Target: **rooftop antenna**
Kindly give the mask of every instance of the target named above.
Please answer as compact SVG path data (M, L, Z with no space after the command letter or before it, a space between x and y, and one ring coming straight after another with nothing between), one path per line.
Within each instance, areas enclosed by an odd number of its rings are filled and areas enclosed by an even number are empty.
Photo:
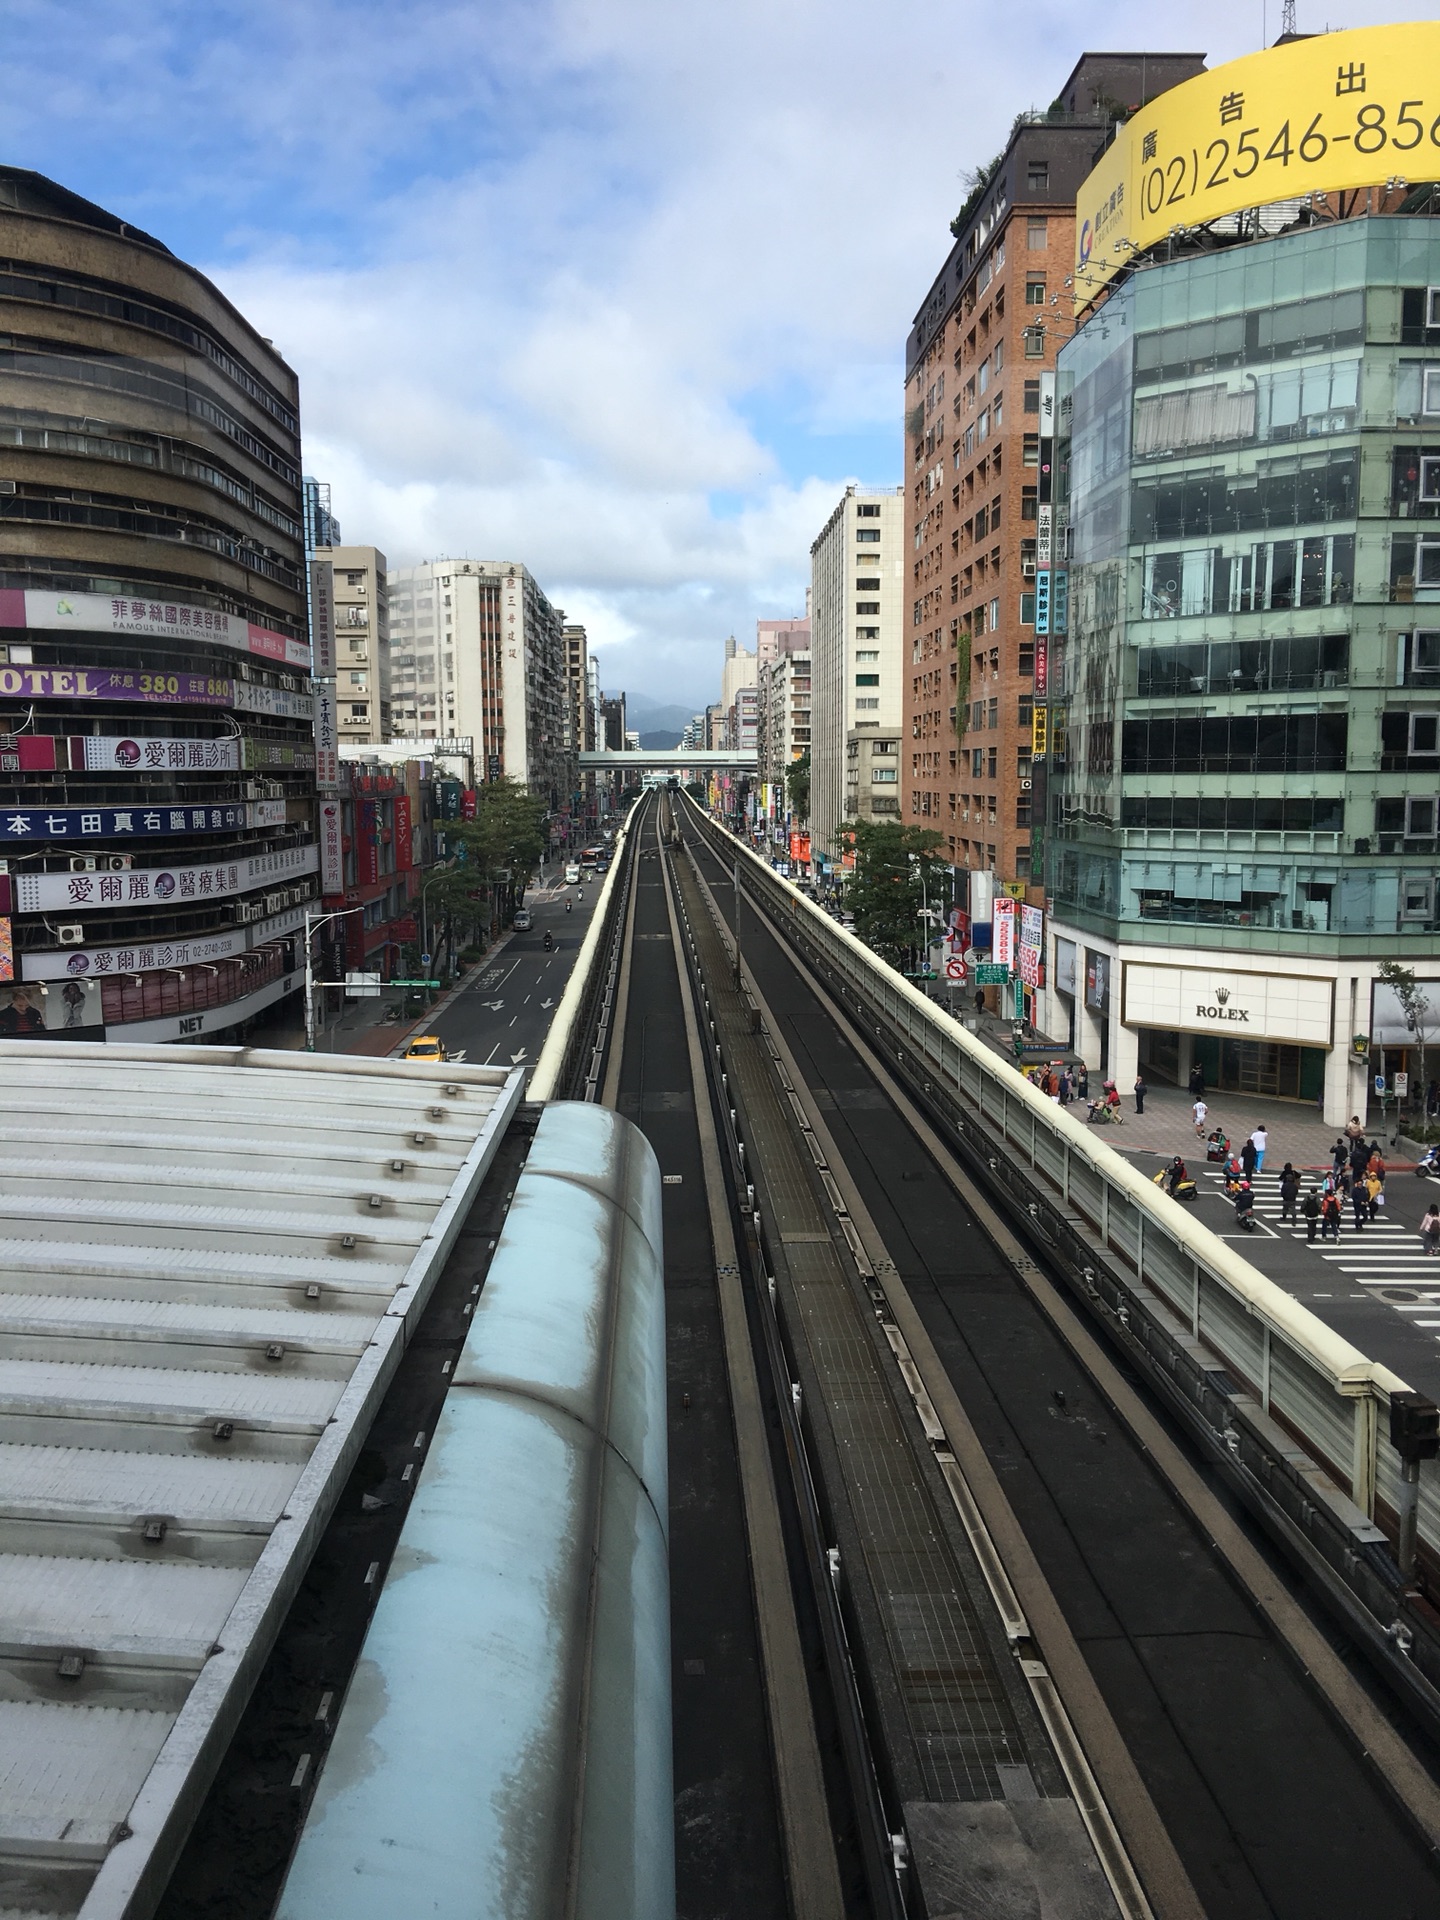
M1281 38L1297 35L1296 13L1296 0L1282 0L1281 25Z

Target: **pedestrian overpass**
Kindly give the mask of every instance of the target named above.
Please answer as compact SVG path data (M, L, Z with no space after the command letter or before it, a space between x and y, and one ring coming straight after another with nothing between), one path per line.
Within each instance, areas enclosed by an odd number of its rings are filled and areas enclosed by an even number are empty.
M680 748L671 750L602 750L581 752L576 756L580 771L592 770L645 772L722 771L758 773L758 755L755 749L713 750Z

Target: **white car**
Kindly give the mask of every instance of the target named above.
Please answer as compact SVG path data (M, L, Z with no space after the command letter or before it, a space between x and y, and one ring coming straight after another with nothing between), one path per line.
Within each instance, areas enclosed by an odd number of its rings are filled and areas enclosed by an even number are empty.
M581 870L578 864L574 862L567 864L564 873L564 878L567 885L577 885L581 878Z

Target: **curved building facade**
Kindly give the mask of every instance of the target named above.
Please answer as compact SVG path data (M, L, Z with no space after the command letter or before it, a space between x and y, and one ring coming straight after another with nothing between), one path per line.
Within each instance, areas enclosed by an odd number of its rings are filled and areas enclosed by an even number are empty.
M293 989L306 901L319 893L297 383L287 364L204 277L151 238L37 174L0 167L0 864L0 1032L153 1041L234 1031Z

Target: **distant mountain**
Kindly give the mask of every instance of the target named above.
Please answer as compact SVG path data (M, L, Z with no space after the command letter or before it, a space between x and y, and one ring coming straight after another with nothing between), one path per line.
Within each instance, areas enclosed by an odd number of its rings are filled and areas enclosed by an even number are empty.
M680 746L683 729L665 729L661 729L641 732L639 737L641 749L659 751L676 749Z
M645 697L626 693L627 725L639 729L674 732L677 736L689 723L697 709L673 704L658 704ZM653 747L658 748L659 742L648 742Z

